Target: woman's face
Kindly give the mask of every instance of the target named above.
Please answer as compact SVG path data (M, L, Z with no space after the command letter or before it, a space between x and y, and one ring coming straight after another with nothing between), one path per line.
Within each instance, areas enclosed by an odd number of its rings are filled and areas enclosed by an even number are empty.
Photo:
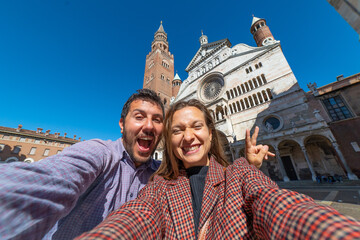
M208 165L209 160L208 155L211 145L212 134L206 124L203 112L195 107L186 107L179 110L174 113L172 122L171 127L171 142L173 150L174 155L179 159L183 161L185 168L196 166L203 166Z

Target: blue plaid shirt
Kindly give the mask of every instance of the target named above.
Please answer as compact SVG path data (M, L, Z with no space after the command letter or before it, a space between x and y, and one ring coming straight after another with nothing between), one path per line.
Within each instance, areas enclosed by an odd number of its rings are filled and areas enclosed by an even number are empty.
M150 176L155 172L159 165L158 161L151 160L137 169L126 152L120 139L114 142L95 139L78 143L65 149L61 153L31 164L25 163L0 164L0 239L12 238L17 239L72 239L84 232L90 230L100 223L109 213L128 201L136 198L138 191L147 183Z

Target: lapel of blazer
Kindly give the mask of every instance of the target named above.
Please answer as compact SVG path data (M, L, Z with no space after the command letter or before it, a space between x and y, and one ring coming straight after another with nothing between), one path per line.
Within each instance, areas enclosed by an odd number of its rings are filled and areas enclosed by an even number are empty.
M216 204L218 200L219 196L217 188L217 186L225 180L224 175L225 168L215 161L213 157L210 158L209 169L206 178L204 191L201 210L199 228L200 230L210 216L214 207Z
M177 180L169 181L167 190L166 194L168 199L170 213L176 233L179 239L193 239L195 236L195 227L193 217L193 212L192 205L190 184L188 179L183 176L179 176Z

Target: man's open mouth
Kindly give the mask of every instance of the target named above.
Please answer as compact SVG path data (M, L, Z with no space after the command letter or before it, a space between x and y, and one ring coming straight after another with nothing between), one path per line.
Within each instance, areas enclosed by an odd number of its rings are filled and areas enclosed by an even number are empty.
M147 151L151 150L152 144L154 140L154 138L152 137L141 137L137 139L138 147L139 145L139 150L142 152L149 152Z

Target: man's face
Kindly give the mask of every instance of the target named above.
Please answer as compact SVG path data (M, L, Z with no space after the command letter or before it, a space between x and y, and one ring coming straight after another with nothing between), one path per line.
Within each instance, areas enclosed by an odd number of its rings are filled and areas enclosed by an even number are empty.
M139 99L133 101L130 105L129 111L125 119L121 118L119 123L123 136L122 140L125 148L137 167L148 161L155 150L160 139L163 128L163 113L161 107L151 101Z

